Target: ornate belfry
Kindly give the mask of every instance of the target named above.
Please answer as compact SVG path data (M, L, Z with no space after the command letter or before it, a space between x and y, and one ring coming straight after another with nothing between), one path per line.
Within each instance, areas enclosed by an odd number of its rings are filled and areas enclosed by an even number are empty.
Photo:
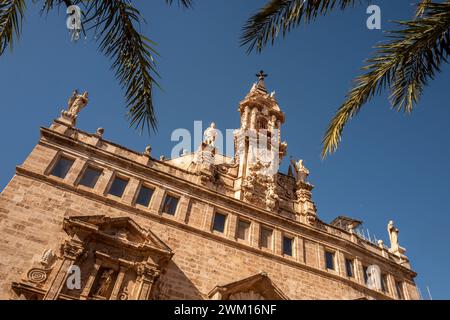
M258 81L254 83L248 94L240 103L239 108L241 123L239 129L235 131L235 158L239 165L235 188L235 197L241 200L252 203L273 212L284 213L291 215L295 212L294 218L304 217L305 222L315 223L316 209L311 197L312 185L306 181L309 172L303 165L302 159L298 162L291 161L292 167L290 166L288 176L278 172L279 165L287 153L287 143L281 141L281 127L285 120L285 116L278 104L275 97L275 92L268 93L265 84L266 74L261 70L257 75Z
M221 155L215 145L215 141L218 134L214 122L204 131L204 139L194 154L179 157L189 163L186 169L199 177L199 182L207 187L222 193L228 193L235 198L275 213L312 225L316 224L316 208L312 198L313 185L307 181L309 173L302 160L296 161L291 160L287 174L279 172L279 166L287 152L287 143L281 141L281 127L285 120L285 116L275 98L275 92L269 93L266 88L265 83L266 74L261 70L257 75L258 81L253 84L249 92L239 104L240 120L240 127L234 131L234 158ZM182 163L175 159L174 165Z
M151 299L157 294L155 284L173 255L172 250L150 231L142 228L129 217L113 218L100 215L97 216L81 216L65 217L63 226L67 236L61 244L59 253L55 253L50 249L46 250L40 260L35 262L22 281L13 283L13 288L22 299L39 299L50 300L61 299L124 300L132 299L145 300Z

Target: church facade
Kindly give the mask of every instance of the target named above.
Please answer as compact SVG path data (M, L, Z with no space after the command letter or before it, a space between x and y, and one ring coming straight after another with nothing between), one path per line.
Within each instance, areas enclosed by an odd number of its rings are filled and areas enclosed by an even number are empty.
M217 135L214 123L206 130L204 140L195 152L186 153L171 159L153 158L150 146L143 152L136 152L104 139L101 127L96 133L87 133L76 128L76 119L88 100L87 93L80 95L74 91L67 110L47 128L42 128L39 142L21 165L17 166L15 175L0 195L0 299L96 300L173 299L229 300L244 299L419 299L414 279L417 275L411 268L404 249L398 243L398 230L391 221L388 226L390 245L369 242L357 232L360 221L342 216L327 224L319 218L312 197L313 186L308 180L309 171L301 161L292 161L287 173L278 172L278 166L286 153L287 143L280 141L285 116L272 93L267 92L264 81L265 75L261 72L249 93L239 104L240 128L234 131L235 157L220 155L215 145Z

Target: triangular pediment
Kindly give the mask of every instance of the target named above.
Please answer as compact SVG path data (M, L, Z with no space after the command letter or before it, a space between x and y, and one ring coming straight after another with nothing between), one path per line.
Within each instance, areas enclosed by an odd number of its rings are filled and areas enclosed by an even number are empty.
M260 273L255 275L241 280L224 285L216 286L208 295L211 299L230 300L287 300L289 299L271 280L265 272Z
M144 250L151 249L160 251L171 255L172 253L171 249L150 230L143 228L132 219L128 217L110 217L103 215L94 215L92 216L69 216L65 218L63 226L65 231L69 234L73 234L80 233L86 236L91 236L96 235L110 242L114 242Z

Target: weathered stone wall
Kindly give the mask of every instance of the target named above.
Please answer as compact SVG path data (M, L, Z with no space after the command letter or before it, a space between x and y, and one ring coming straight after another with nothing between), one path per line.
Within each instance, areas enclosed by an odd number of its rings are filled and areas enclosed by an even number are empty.
M388 253L384 258L377 247L366 248L371 244L351 243L348 233L341 237L303 225L299 222L275 216L240 203L236 200L203 191L181 179L179 172L163 175L155 171L138 170L132 165L125 164L124 159L113 159L116 153L103 154L72 139L70 144L52 141L49 133L33 151L0 196L0 299L16 298L10 284L24 278L33 260L39 259L43 251L50 248L56 252L67 235L62 228L63 217L70 215L105 215L113 217L130 217L143 227L151 230L174 251L174 255L165 272L159 279L160 299L206 299L208 294L215 286L228 284L264 271L289 299L356 299L364 296L380 299L396 298L395 281L403 281L406 299L417 299L418 295L413 280L415 274L406 267L399 265ZM377 292L365 287L362 266L376 263L388 276L388 294ZM103 168L104 172L93 190L76 185L87 161ZM50 169L61 152L76 159L74 164L65 179L49 176ZM122 199L105 194L116 171L129 176L130 181ZM148 209L133 204L136 192L142 181L156 188ZM180 195L180 200L175 216L160 213L161 204L167 191ZM274 229L272 249L259 248L259 232L261 224ZM236 227L239 216L251 222L250 237L246 240L236 240ZM215 211L227 214L226 230L223 234L212 231L212 220ZM283 256L281 249L283 234L294 237L294 257ZM326 249L336 252L337 270L325 269L324 253ZM345 276L344 257L351 257L355 262L355 277L349 278ZM103 145L102 149L107 150L107 146Z

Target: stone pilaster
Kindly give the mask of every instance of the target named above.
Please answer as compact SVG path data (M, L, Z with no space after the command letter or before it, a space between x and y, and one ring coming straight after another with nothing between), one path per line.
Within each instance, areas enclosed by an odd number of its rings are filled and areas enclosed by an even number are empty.
M110 300L117 300L123 281L125 274L128 268L124 266L120 266L120 269L115 282L114 287L111 294Z
M85 300L88 298L96 277L101 266L101 261L97 259L91 272L86 282L86 284L80 296L80 299Z
M81 243L71 241L67 241L62 247L63 255L63 260L57 273L49 289L45 295L43 300L56 300L64 285L67 275L67 273L70 268L80 256L80 255L84 253L84 248Z

